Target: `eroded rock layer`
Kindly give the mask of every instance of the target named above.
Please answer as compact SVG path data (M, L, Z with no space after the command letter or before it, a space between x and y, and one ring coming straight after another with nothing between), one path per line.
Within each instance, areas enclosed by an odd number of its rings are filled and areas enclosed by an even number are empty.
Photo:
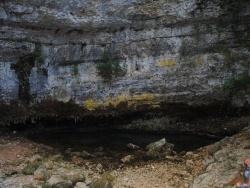
M171 109L173 104L181 105L180 110L189 106L204 106L217 104L218 101L224 101L223 85L233 78L249 76L250 41L250 5L249 0L153 0L106 0L102 1L94 0L70 0L66 1L42 0L0 0L0 90L2 106L2 117L14 118L41 115L79 116L91 113L108 114L149 109ZM108 82L104 82L102 77L98 74L96 67L100 60L104 51L110 52L111 58L126 66L127 71L125 76L118 77ZM249 105L250 101L249 93L246 88L245 92L241 92L241 98L234 98L234 105L239 106Z

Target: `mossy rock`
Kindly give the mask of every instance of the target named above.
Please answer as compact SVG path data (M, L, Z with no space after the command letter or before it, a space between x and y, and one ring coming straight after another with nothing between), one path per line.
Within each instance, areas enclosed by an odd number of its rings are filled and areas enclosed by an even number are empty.
M112 188L113 186L114 177L109 173L111 172L106 172L102 174L101 178L96 181L90 185L90 188Z
M41 162L35 162L28 164L22 171L22 173L25 175L33 175L34 173L38 168L41 164Z

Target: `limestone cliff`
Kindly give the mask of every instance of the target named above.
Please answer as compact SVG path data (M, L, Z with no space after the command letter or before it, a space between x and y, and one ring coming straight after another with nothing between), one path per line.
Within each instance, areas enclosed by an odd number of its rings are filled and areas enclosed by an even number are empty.
M218 101L223 101L225 97L222 91L222 86L232 78L250 75L250 37L250 0L244 0L115 0L0 0L0 90L2 106L2 117L15 118L42 115L58 115L79 116L90 113L117 113L129 110L161 109L168 108L168 104L181 104L187 106L200 106L212 104ZM100 61L101 55L105 50L110 52L113 59L117 60L122 65L126 65L127 71L126 75L107 83L97 74L96 65ZM250 104L249 94L244 93L242 98L236 104Z

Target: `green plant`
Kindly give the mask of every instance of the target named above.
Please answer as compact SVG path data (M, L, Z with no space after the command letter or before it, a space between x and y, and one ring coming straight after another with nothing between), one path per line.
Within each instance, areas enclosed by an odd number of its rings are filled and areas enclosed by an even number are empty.
M250 84L250 76L246 76L242 77L236 77L231 80L227 82L223 85L224 90L229 92L230 94L234 94L238 91L245 88L246 86Z
M73 65L72 70L74 76L75 74L75 76L79 74L79 70L77 65Z
M32 40L28 37L23 37L25 38L18 38L14 39L14 41L19 42L30 42Z
M228 46L219 46L217 49L218 52L224 54L225 55L229 55L230 54L230 50Z
M35 42L35 46L34 55L33 53L35 60L36 60L40 63L44 63L44 60L42 54L42 50L41 43L37 42L36 44Z
M127 71L126 70L126 66L121 66L119 62L112 59L111 58L111 54L109 52L105 51L104 52L100 61L97 65L96 67L98 71L98 74L105 80L112 80L114 77L123 76L125 75Z

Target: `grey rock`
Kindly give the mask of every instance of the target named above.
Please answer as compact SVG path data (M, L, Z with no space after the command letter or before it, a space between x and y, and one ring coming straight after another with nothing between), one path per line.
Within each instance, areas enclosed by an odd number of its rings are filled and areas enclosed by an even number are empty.
M102 174L101 178L94 182L90 185L90 188L112 188L113 186L114 177L108 172L106 172Z
M87 188L87 185L85 183L81 182L77 182L75 188Z
M140 147L131 143L129 143L128 145L127 143L127 148L131 149L132 150L139 150L140 148Z
M41 162L32 162L34 163L30 163L26 165L26 166L22 171L23 174L28 175L33 175L34 173L38 168L41 164Z
M166 143L166 139L164 138L156 142L150 144L146 146L146 150L148 150L149 152L149 150L153 151L160 152Z
M159 158L160 157L160 153L158 151L152 150L151 149L147 151L146 154L147 156L153 159Z
M51 174L47 171L45 167L39 167L34 173L34 179L37 179L41 181L44 181L48 180L51 176Z
M71 181L67 181L55 176L51 176L51 178L46 181L43 185L42 188L73 188L73 186Z
M123 157L121 160L122 163L126 164L127 163L131 163L134 159L135 158L131 155L126 155L128 156Z
M82 151L82 152L81 156L84 157L88 157L86 158L90 157L93 157L93 155L86 151Z
M68 173L64 175L63 174L63 179L65 179L71 182L73 183L71 184L76 184L78 182L84 182L85 180L85 174L84 176L83 172L79 171L73 171L69 173Z
M182 103L191 106L202 106L211 104L215 101L221 101L225 99L220 87L234 77L241 75L249 75L248 62L250 52L246 49L248 32L248 23L243 20L249 20L249 6L238 6L243 8L235 12L227 12L227 1L222 1L218 3L202 1L198 3L194 0L188 0L168 1L164 0L150 1L141 1L137 0L129 1L96 1L64 0L56 1L46 0L42 1L32 0L13 0L0 2L0 18L1 22L0 35L0 88L1 102L8 104L13 100L20 102L19 88L21 82L17 73L13 68L24 56L37 54L43 58L43 63L36 59L32 68L26 79L29 83L29 93L32 98L32 104L40 103L47 99L56 101L67 102L72 100L81 107L91 108L88 104L88 99L102 103L110 99L116 100L121 96L128 96L128 102L134 102L139 110L146 106L154 108L160 108L162 104ZM104 49L108 49L114 58L119 60L121 65L127 65L127 74L112 81L111 85L104 82L97 73L96 64L100 59ZM169 120L162 124L157 123L146 126L150 130L168 130L173 127L173 122ZM233 99L235 106L241 106L249 101L249 91L244 96ZM224 27L218 20L222 20L226 23L235 23L237 19L242 21L237 22L235 31L228 24ZM240 42L234 32L239 32L243 38ZM41 49L37 52L37 43L41 43ZM145 98L143 94L152 94L151 98ZM8 118L12 121L23 121L17 118ZM230 58L222 49L230 52ZM76 74L72 71L75 67L78 70ZM240 0L233 3L242 3ZM222 41L225 46L221 46Z

